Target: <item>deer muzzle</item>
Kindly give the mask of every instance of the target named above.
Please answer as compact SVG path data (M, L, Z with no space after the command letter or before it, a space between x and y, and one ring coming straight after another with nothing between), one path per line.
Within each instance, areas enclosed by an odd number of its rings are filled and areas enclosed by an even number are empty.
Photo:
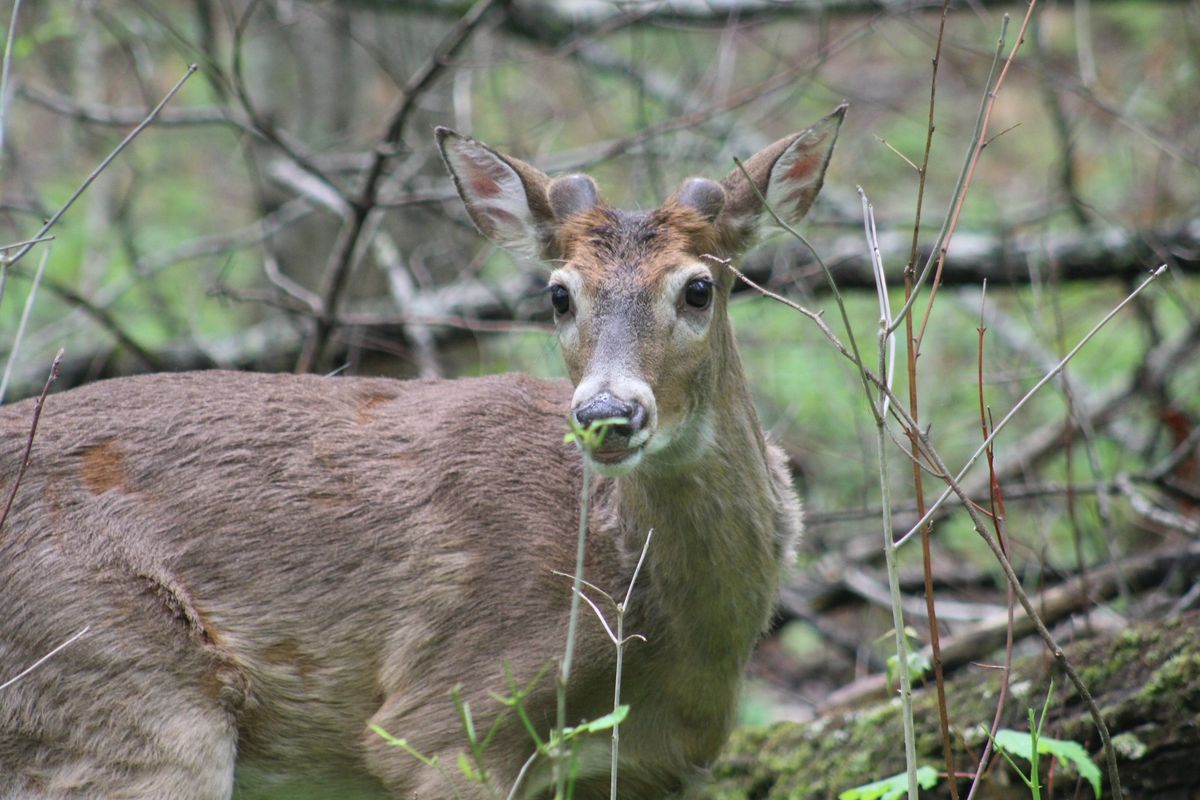
M602 442L588 454L598 465L619 466L630 469L640 460L641 449L652 433L651 416L646 403L636 396L642 392L631 391L625 392L614 391L611 387L588 394L574 404L572 415L579 426L586 428L594 423L607 420L615 420L606 429Z

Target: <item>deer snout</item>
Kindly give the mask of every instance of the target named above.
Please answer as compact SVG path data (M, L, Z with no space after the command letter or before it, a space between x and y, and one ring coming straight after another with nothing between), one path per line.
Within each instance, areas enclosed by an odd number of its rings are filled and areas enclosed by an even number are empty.
M609 426L605 441L610 445L628 446L629 441L644 428L648 417L646 410L640 403L621 399L606 391L601 391L573 410L575 421L584 429L594 422L609 419L621 419L625 421Z
M640 465L657 429L657 418L655 398L652 389L643 382L626 376L601 373L586 377L577 385L572 402L572 416L578 425L586 427L597 421L616 419L623 420L609 426L599 446L588 451L588 460L601 474L613 477L630 473Z

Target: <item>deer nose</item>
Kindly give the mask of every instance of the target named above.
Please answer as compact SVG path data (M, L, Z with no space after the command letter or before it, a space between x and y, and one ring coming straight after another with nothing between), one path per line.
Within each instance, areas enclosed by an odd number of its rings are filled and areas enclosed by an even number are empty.
M607 391L601 391L572 412L578 425L585 428L595 421L616 418L624 419L625 423L615 424L609 428L609 434L629 439L643 428L647 419L646 409L639 403L626 401L616 397Z

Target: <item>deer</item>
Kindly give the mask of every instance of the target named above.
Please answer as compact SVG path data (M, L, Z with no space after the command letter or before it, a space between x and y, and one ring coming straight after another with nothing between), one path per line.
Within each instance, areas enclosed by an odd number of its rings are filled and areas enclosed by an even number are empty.
M772 616L780 580L801 527L801 508L782 452L763 435L727 313L735 275L730 265L765 225L765 203L788 225L803 218L821 188L845 105L809 128L768 145L721 181L691 177L653 211L610 207L586 174L555 177L467 136L439 128L436 141L473 225L499 247L552 264L547 293L569 382L514 374L450 380L330 377L210 371L115 378L47 396L25 472L0 534L0 689L0 798L75 798L386 797L444 800L490 796L452 767L467 741L449 690L456 687L481 728L496 727L483 759L490 781L528 800L552 796L551 767L536 758L530 735L496 697L524 685L523 712L545 734L554 724L557 689L546 668L559 662L566 633L584 465L591 467L585 577L589 585L621 597L653 530L625 627L644 638L626 645L617 794L632 800L695 797L730 731L746 662ZM574 667L566 688L570 724L611 711L615 649L596 614L579 617ZM0 498L12 492L30 433L31 400L0 408ZM585 737L577 755L576 798L609 797L610 741ZM583 456L564 440L568 414L580 425L614 419L603 442ZM451 768L432 770L373 731L375 725Z

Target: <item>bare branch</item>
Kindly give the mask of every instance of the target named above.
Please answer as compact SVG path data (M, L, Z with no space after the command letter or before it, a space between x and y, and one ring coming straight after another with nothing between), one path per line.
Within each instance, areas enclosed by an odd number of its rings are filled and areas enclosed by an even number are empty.
M185 73L163 98L145 117L110 153L88 176L80 186L68 199L61 208L52 215L27 245L21 249L10 259L9 264L13 265L21 260L35 244L36 240L41 239L59 220L73 204L108 166L145 128L152 124L165 106L170 102L187 81L195 72L197 68L194 64L189 66Z
M417 100L444 69L449 59L465 45L486 14L499 0L478 0L445 36L425 64L414 73L402 89L390 115L385 134L375 148L372 161L364 177L361 189L353 201L353 214L341 231L327 269L320 293L322 303L312 333L306 341L296 366L296 372L308 372L314 369L334 324L334 318L345 284L360 248L360 239L377 202L380 183L386 166L399 144L404 128Z
M11 510L14 500L30 461L31 452L42 410L48 393L51 386L57 378L64 351L60 349L53 360L50 371L41 393L34 405L30 427L25 449L15 478L3 511L0 515L0 538L3 534L3 527Z

